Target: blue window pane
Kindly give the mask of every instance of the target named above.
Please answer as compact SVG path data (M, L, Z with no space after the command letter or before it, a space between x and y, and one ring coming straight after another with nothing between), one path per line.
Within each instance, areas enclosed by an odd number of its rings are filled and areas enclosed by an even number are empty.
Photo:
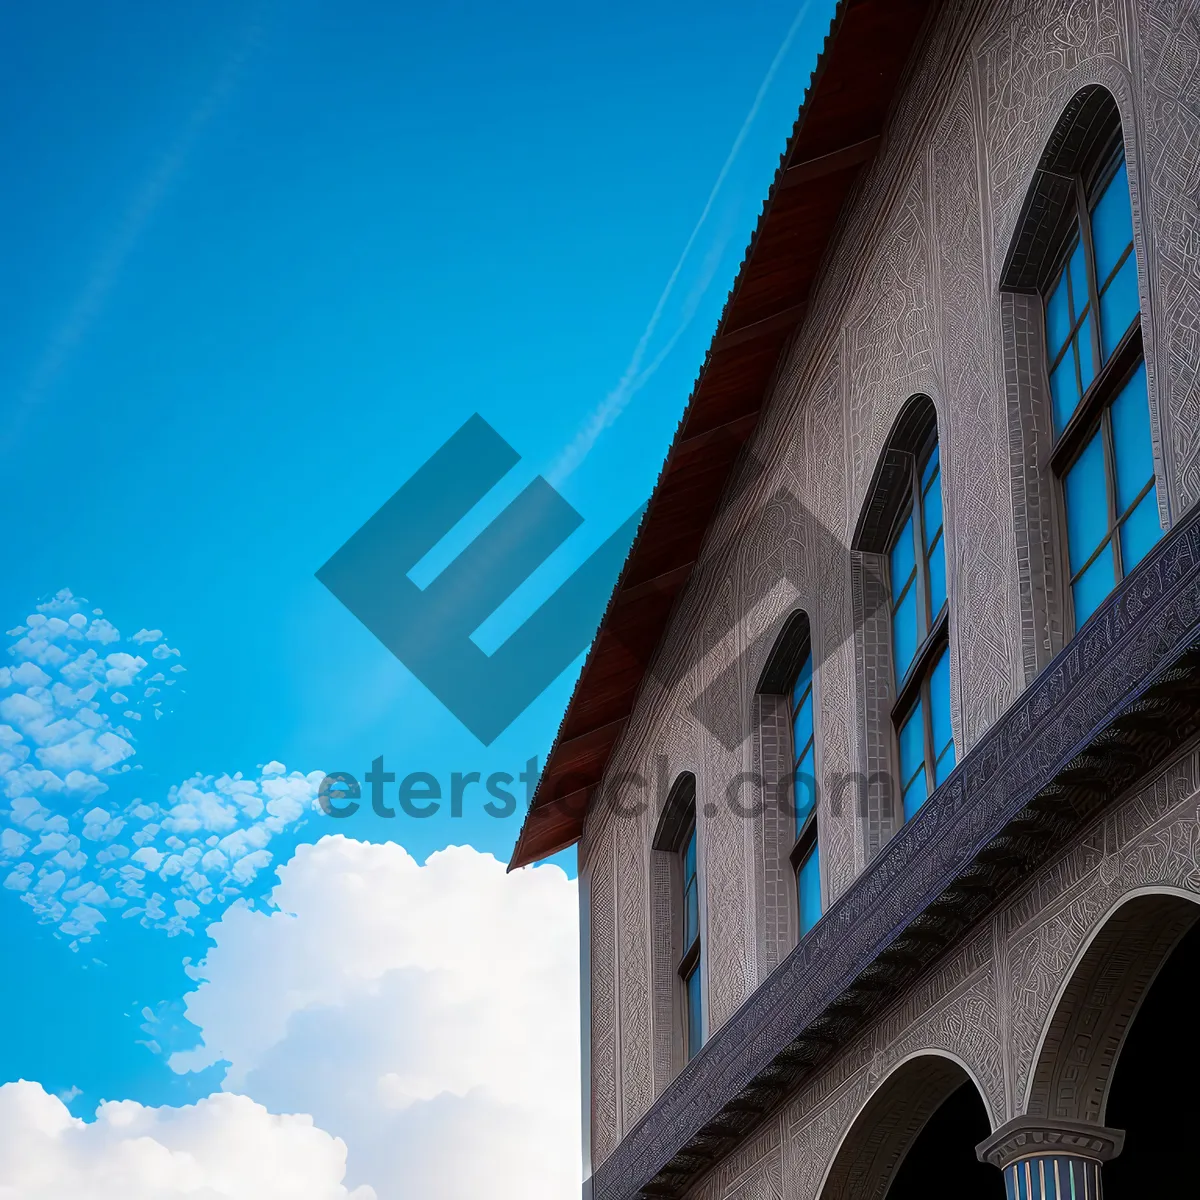
M815 803L816 795L816 787L813 766L813 757L811 747L797 763L793 777L793 800L796 810L796 831L798 835Z
M1102 288L1133 238L1132 214L1126 166L1123 161L1094 207L1091 218L1098 285Z
M1073 586L1073 596L1076 628L1080 627L1112 590L1115 584L1112 548L1109 543L1095 561Z
M929 561L930 597L930 609L931 617L936 617L940 611L946 599L946 577L944 539L940 539L930 552Z
M1159 519L1156 488L1152 488L1120 527L1121 547L1123 568L1126 573L1130 572L1163 534Z
M924 765L923 764L917 775L905 790L903 796L903 809L905 822L910 820L924 803L928 797L928 790L926 785Z
M699 929L698 906L698 888L694 880L686 887L684 899L684 953L690 948L696 939Z
M902 680L915 654L919 642L918 633L916 595L916 589L911 587L893 617L893 641L896 659L895 673L897 682Z
M797 874L797 883L801 937L813 927L821 915L821 894L818 844L814 842L801 864Z
M1070 257L1068 265L1068 273L1070 281L1071 309L1072 320L1078 320L1087 306L1089 294L1088 290L1085 251L1082 241L1078 241Z
M899 599L914 570L915 564L915 550L913 521L911 513L901 530L891 551L890 560L892 599L894 604Z
M1101 296L1100 301L1102 344L1106 360L1111 355L1139 312L1140 305L1137 282L1136 261L1132 253Z
M812 659L810 653L805 659L798 672L792 691L792 703L793 709L811 684L812 680Z
M938 758L952 741L950 677L950 663L948 648L942 652L930 678L930 712L934 758Z
M1144 361L1130 378L1112 404L1111 412L1116 481L1117 486L1116 507L1118 515L1124 514L1153 476L1153 461L1145 366Z
M923 494L927 490L934 473L940 469L940 457L938 445L935 443L921 472L921 486Z
M689 1059L697 1053L702 1045L701 978L701 968L699 962L685 982L687 1017L687 1050Z
M1066 276L1065 271L1046 300L1046 332L1048 359L1052 362L1068 338L1072 324L1069 309Z
M1080 370L1080 384L1082 393L1086 394L1088 388L1094 379L1095 373L1094 351L1092 337L1092 315L1090 311L1081 324L1076 341L1078 358Z
M925 730L922 703L918 701L901 729L899 737L901 785L906 790L919 769L923 769L925 758Z
M1081 397L1078 385L1073 351L1069 349L1058 366L1052 374L1050 378L1055 435L1061 433L1078 406Z
M696 835L694 827L685 845L683 856L684 868L684 878L685 886L691 881L695 879L696 873Z
M956 754L952 739L937 760L935 766L935 786L940 786L952 771L956 763Z
M1097 431L1065 476L1064 487L1068 535L1069 560L1071 575L1077 573L1108 533L1108 512L1102 436Z

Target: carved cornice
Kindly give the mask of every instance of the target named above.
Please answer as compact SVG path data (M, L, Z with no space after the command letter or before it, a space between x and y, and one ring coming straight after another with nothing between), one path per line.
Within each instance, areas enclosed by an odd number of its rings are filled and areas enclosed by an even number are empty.
M961 762L948 779L791 953L688 1065L594 1174L594 1200L627 1200L635 1196L676 1196L739 1141L836 1047L861 1030L879 1009L1063 842L1200 729L1200 508L1165 537Z
M1119 1155L1123 1147L1125 1132L1121 1130L1073 1120L1051 1120L1023 1115L1006 1123L976 1148L980 1162L987 1162L1003 1170L1013 1162L1041 1155L1059 1154L1088 1159L1103 1163Z

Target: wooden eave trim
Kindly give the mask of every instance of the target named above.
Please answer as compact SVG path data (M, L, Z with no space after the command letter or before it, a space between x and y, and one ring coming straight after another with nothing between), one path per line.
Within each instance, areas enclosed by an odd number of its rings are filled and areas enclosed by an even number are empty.
M864 163L874 158L881 148L883 139L881 135L874 135L830 153L792 164L785 171L777 189L782 191Z

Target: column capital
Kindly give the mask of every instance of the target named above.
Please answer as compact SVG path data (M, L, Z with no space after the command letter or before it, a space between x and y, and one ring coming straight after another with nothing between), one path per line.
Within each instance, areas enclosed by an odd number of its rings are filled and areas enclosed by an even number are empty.
M1123 1146L1124 1131L1087 1122L1022 1115L1004 1124L976 1147L977 1158L1003 1170L1013 1162L1040 1155L1055 1154L1087 1159L1102 1163L1118 1156Z

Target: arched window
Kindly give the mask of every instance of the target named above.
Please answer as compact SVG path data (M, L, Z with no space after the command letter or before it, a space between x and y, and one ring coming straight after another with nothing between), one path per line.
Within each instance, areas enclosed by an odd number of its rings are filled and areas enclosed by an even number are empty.
M904 820L910 819L955 765L955 752L951 728L947 596L940 462L935 425L918 452L907 457L907 498L902 493L888 551L889 589L897 702L892 712L898 735L900 784Z
M677 779L665 803L653 842L654 849L666 856L671 868L669 872L674 933L671 938L676 991L679 1035L675 1041L676 1053L684 1063L694 1056L703 1044L703 960L694 775L688 771Z
M776 698L778 703L786 708L790 736L787 740L786 758L778 775L787 799L780 806L795 819L788 838L790 867L795 879L796 910L799 936L803 937L823 914L815 751L814 674L809 620L804 611L795 611L786 620L762 674L757 690L763 696Z
M796 877L797 903L800 937L809 931L820 917L822 909L816 801L812 656L809 648L797 673L791 690L792 744L793 753L792 790L796 815L796 839L790 857Z
M1088 187L1075 176L1076 217L1062 261L1045 294L1046 341L1056 443L1054 458L1063 487L1069 579L1076 627L1082 624L1161 536L1153 462L1128 179L1123 150L1119 142Z
M699 911L699 893L696 850L696 830L693 811L692 823L686 834L680 854L682 891L681 908L683 923L683 954L678 967L684 999L686 1056L690 1060L703 1044L701 989L701 945Z
M865 832L868 858L879 852L900 822L910 819L954 767L956 758L951 718L948 587L940 453L936 409L928 395L912 395L898 415L879 458L852 542L861 608L855 616L863 663L871 664L860 691L869 762L889 766L868 779ZM872 782L877 775L889 786L877 791Z
M1050 427L1053 439L1049 462L1059 493L1068 614L1077 630L1161 536L1153 457L1130 192L1119 113L1110 93L1094 85L1073 97L1040 161L1002 277L1003 287L1014 292L1035 292L1041 299L1044 364L1025 363L1024 370L1043 375L1049 388Z

